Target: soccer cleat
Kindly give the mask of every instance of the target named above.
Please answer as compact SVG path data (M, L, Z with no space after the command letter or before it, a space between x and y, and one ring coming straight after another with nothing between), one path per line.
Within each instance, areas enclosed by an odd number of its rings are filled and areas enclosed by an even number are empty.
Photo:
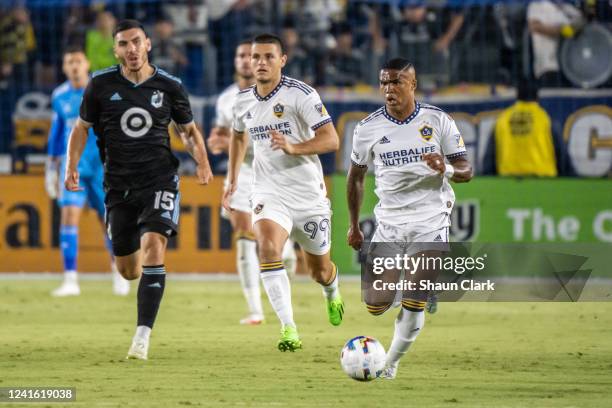
M77 282L72 281L72 282L65 280L60 287L52 291L51 295L55 297L59 297L76 296L80 295L80 288Z
M296 328L292 326L286 326L281 329L281 338L278 342L278 349L283 352L288 351L294 352L296 350L302 348L302 343L300 339Z
M139 337L135 337L132 342L131 346L127 354L126 359L134 359L147 360L148 356L149 340Z
M397 369L398 369L397 365L393 366L391 365L387 365L382 371L379 377L384 379L391 380L395 379L397 374Z
M122 296L126 296L128 295L130 290L130 286L129 281L126 280L122 278L120 279L122 280L116 279L113 280L113 294L115 295Z
M326 300L327 308L327 312L329 321L332 325L337 326L341 324L343 318L344 310L344 303L341 296L339 295L332 300Z
M259 325L265 322L263 316L259 315L250 315L240 320L240 324L243 325Z
M438 306L438 299L436 294L435 293L431 293L428 297L426 305L426 311L430 314L434 314L437 312Z

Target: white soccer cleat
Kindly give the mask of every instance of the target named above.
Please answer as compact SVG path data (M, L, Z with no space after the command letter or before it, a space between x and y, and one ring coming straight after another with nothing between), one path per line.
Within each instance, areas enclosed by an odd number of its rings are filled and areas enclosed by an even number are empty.
M129 294L130 290L130 286L129 281L125 280L123 277L119 276L117 277L113 276L113 294L120 296L126 296Z
M240 320L240 324L243 325L259 325L263 323L264 321L264 317L260 315L250 315Z
M138 337L135 337L132 342L131 346L127 354L126 359L134 359L147 360L148 356L149 341L146 339Z
M391 380L395 379L396 378L398 366L386 365L379 377L384 379Z
M59 297L76 296L80 295L80 288L78 283L74 281L69 281L65 280L60 287L52 291L51 295L55 297Z

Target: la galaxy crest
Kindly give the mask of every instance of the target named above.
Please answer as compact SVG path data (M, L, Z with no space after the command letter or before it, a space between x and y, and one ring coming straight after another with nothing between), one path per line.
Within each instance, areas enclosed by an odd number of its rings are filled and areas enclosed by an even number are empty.
M431 125L425 124L419 128L419 131L422 137L425 141L429 141L432 138L433 134L433 129Z
M283 116L284 112L284 106L280 103L276 103L278 104L274 105L273 110L274 115L278 118L280 118Z
M163 102L163 96L164 96L163 92L157 91L155 91L152 96L151 99L151 105L156 108L160 108L162 106Z

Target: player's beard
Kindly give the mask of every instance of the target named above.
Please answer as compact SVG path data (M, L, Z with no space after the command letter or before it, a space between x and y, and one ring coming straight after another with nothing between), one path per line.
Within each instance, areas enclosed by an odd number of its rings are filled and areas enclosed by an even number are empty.
M123 65L131 72L139 72L148 61L145 54L145 56L141 58L141 62L142 61L137 67L138 68L131 68L131 66L130 66L127 58L126 56L123 60Z

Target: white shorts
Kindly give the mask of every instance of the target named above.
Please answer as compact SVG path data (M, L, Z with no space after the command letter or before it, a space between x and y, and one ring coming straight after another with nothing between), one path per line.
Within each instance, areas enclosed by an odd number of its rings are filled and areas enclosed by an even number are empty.
M310 210L294 210L281 201L277 196L254 193L251 200L252 210L252 220L253 224L262 219L269 219L281 225L287 232L292 240L296 242L308 253L315 255L323 255L329 252L331 247L331 211L330 204L328 199L312 206Z
M251 212L250 202L250 198L252 190L252 184L253 172L252 167L243 165L240 170L238 178L237 188L230 200L230 206L234 209L238 211L249 213ZM229 219L229 213L222 207L221 213L224 218ZM224 185L227 188L228 181L226 177Z
M450 250L449 239L449 227L444 227L434 230L412 229L407 229L405 225L401 226L396 226L383 223L378 223L375 231L371 240L370 252L374 251L379 256L384 256L393 257L398 254L412 255L429 250L433 250L446 252Z

